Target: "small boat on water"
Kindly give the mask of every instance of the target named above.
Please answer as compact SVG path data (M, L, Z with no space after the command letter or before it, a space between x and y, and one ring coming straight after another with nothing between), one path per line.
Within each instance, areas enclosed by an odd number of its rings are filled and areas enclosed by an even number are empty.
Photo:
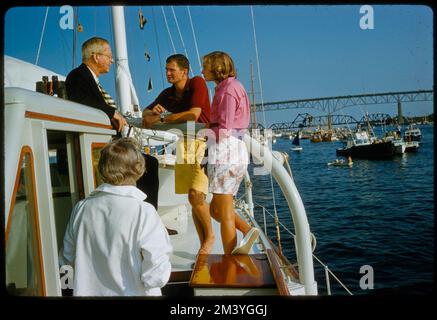
M336 149L336 155L340 156L356 158L372 159L387 158L393 157L395 153L394 152L393 145L391 141L382 141L378 140L373 137L369 137L367 131L363 131L359 132L356 132L349 136L344 147Z
M405 144L405 152L409 153L413 153L418 151L419 147L420 146L418 141L406 141Z
M420 129L411 125L410 124L409 128L404 131L403 140L409 142L414 141L421 142L422 138L422 134Z
M394 154L398 155L399 154L417 152L419 147L420 146L418 141L414 141L404 140L401 135L400 129L396 130L398 131L391 131L385 134L383 141L387 142L391 142Z
M353 163L351 157L348 157L348 161L347 162L343 159L336 159L335 161L329 162L327 164L328 166L343 167L347 167L351 168L353 165Z
M325 142L329 142L338 141L338 140L337 136L335 132L331 130L327 131L322 134L322 141Z
M303 150L303 149L300 144L300 132L298 132L292 142L292 146L293 145L295 146L290 149L293 151L299 152Z

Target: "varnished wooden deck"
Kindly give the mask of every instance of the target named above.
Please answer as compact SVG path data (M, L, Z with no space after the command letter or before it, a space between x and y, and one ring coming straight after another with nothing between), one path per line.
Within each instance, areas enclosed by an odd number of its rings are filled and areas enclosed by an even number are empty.
M268 259L265 254L236 255L224 254L212 254L208 255L199 255L191 277L190 287L225 288L272 288L276 287L275 281L271 272Z

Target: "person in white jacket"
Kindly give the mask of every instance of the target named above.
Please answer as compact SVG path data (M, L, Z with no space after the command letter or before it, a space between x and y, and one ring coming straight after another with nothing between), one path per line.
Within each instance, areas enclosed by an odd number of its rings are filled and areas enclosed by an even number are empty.
M172 250L168 234L152 204L142 201L148 196L136 187L136 182L145 170L144 158L138 150L135 139L129 138L121 138L108 144L102 149L98 167L103 183L85 199L77 203L73 209L66 231L60 257L60 265L71 265L74 271L73 292L74 296L160 296L162 287L168 282L171 271L170 257Z

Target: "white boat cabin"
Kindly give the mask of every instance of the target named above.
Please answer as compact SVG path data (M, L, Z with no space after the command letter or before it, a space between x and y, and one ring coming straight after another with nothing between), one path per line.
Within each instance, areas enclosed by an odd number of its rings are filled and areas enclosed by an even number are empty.
M58 252L61 247L65 230L72 207L79 200L84 198L99 184L96 167L101 148L110 140L114 132L111 128L108 117L101 111L68 101L19 88L5 88L5 201L6 281L7 289L11 294L60 296L61 292L59 277Z

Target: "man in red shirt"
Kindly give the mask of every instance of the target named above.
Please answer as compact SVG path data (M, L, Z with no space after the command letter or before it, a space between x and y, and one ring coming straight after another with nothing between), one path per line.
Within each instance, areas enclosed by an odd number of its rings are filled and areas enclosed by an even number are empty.
M210 104L207 85L205 81L202 77L196 76L190 79L188 76L189 68L189 61L183 54L176 54L167 58L166 63L166 71L167 81L174 85L162 91L158 97L143 112L143 123L146 128L151 128L156 122L175 123L193 121L208 124L210 113ZM197 161L193 164L175 164L175 177L176 193L188 193L189 201L192 207L192 215L201 244L198 254L210 254L214 243L214 235L212 230L211 219L209 211L209 206L205 200L208 192L208 179L203 169ZM196 153L202 153L207 144L199 140L195 140L195 145ZM161 114L167 111L172 113L162 118ZM185 150L191 150L187 146L187 141L185 141Z

